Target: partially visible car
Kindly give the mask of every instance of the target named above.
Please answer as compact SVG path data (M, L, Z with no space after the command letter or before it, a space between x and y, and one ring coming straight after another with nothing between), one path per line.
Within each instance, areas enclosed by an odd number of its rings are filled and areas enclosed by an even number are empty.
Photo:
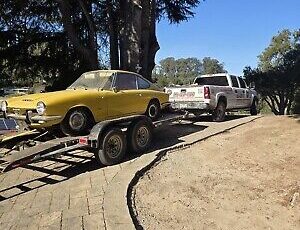
M46 93L41 93L9 98L5 101L1 101L1 109L4 113L5 117L26 121L30 128L35 129L47 129L58 126L64 134L71 135L80 135L86 133L96 122L132 115L145 114L155 121L160 115L160 111L169 105L169 95L165 93L149 81L138 74L130 72L117 70L98 70L82 74L72 85L65 90Z

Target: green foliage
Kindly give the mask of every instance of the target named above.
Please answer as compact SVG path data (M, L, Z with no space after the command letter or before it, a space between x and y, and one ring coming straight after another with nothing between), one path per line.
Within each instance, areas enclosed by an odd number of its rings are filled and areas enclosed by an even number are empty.
M194 16L193 9L202 1L198 0L190 0L168 1L164 0L152 1L131 1L109 0L56 0L52 1L38 0L0 0L0 86L13 85L25 86L32 85L35 81L46 80L54 85L54 89L63 89L76 79L81 73L96 68L106 68L105 64L108 62L108 55L118 54L120 50L119 46L122 42L122 47L130 47L124 53L130 53L132 44L124 44L120 36L126 29L125 24L130 24L124 16L124 12L130 12L121 9L125 2L130 5L142 4L149 7L148 11L144 7L143 12L150 12L154 17L148 15L144 22L150 22L149 28L153 30L151 36L145 35L152 39L148 46L153 48L157 41L155 35L155 22L163 17L168 19L170 23L179 23ZM156 50L146 64L153 68ZM108 54L108 50L112 46L111 41L116 43L114 52ZM118 55L114 60L124 62ZM125 33L127 37L131 38L135 35ZM137 27L141 26L142 20L137 22ZM137 31L134 27L131 31ZM147 47L146 43L141 47ZM109 39L114 36L115 40Z
M294 103L296 91L300 85L300 42L299 31L291 32L285 29L272 39L271 43L259 57L260 60L258 69L252 69L249 67L244 68L244 74L248 82L254 82L257 90L275 115L282 115L286 113L290 114L292 105Z
M202 1L198 0L179 0L175 1L165 0L158 0L157 3L157 10L158 20L163 17L164 17L168 19L170 23L179 23L182 21L187 21L189 18L194 16L193 8L195 8Z
M202 60L195 58L184 58L176 59L173 57L168 57L160 61L159 65L154 68L153 75L157 81L158 85L162 87L172 84L178 85L187 84L191 84L196 77L202 74L209 74L226 72L223 66L218 60L207 57Z
M265 72L266 71L271 70L283 64L284 59L285 55L289 53L292 50L296 48L300 41L300 32L296 31L292 32L288 30L283 30L277 35L273 37L271 42L269 46L263 51L261 55L258 56L259 60L259 69L260 69Z
M295 95L295 99L293 104L292 107L292 112L295 114L300 114L300 89L299 87Z
M210 74L223 73L227 72L224 68L224 64L219 62L217 59L214 59L209 57L205 57L202 62L203 62L203 73L206 74Z

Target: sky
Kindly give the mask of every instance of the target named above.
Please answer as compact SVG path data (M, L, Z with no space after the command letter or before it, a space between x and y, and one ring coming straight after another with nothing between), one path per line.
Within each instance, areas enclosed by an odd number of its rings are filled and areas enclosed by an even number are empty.
M162 59L168 57L183 58L192 57L196 57L200 59L204 57L210 57L215 58L224 63L226 69L229 73L241 75L245 66L256 67L258 60L257 56L269 45L273 36L283 29L288 29L293 30L300 29L300 0L206 0L193 11L197 14L187 22L184 22L178 25L170 25L165 19L158 23L157 28L157 35L160 46L156 59L157 64Z

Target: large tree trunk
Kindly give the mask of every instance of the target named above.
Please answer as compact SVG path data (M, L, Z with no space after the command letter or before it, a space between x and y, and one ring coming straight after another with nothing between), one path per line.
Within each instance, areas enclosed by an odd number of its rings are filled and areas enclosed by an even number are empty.
M152 0L151 6L152 4L151 18L150 37L149 46L150 44L149 50L148 63L146 75L151 81L152 73L152 72L155 66L155 57L157 52L160 48L159 44L157 40L156 33L156 0Z
M109 1L108 4L108 14L109 32L110 52L110 59L111 69L119 69L119 54L118 35L118 27L116 14L113 9L113 5L112 1Z
M141 65L142 69L141 70L141 74L146 78L150 80L152 75L152 71L155 65L155 57L156 53L159 49L159 47L156 36L156 1L154 0L150 0L146 1L142 1L142 37L141 35L142 42L140 60Z
M70 41L89 69L97 69L98 67L97 43L96 39L96 35L93 22L89 14L91 10L91 6L87 7L81 0L77 0L86 18L88 26L89 40L87 47L82 44L80 39L76 31L75 26L72 21L71 7L69 2L66 0L56 0L58 3L61 15L62 15L62 20L64 28Z
M141 24L142 10L140 4L141 0L125 0L121 1L120 8L121 13L122 11L122 16L121 16L123 20L122 25L120 44L120 64L121 64L120 68L124 70L132 71L133 72L137 72L137 68L139 65L139 60L141 44Z

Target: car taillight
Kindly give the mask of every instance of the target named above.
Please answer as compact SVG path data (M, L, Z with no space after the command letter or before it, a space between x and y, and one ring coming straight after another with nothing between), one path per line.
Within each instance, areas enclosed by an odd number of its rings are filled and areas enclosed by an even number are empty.
M204 99L210 99L210 91L209 87L204 87Z

